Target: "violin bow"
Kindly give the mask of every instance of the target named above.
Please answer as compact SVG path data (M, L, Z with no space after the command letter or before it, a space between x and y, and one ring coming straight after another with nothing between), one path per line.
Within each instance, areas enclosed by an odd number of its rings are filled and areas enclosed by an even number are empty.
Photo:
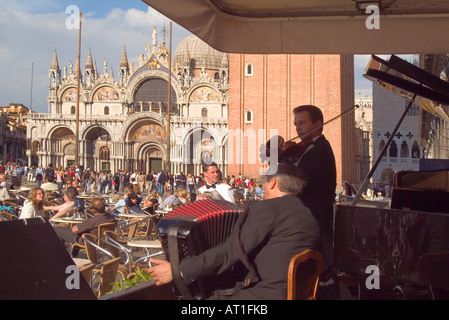
M361 106L358 105L354 105L353 107L347 110L331 119L325 122L321 125L320 126L309 131L303 134L306 135L314 131L322 128L326 125L336 120L346 114L353 111ZM286 143L291 142L296 139L300 137L298 136L295 137L285 142Z

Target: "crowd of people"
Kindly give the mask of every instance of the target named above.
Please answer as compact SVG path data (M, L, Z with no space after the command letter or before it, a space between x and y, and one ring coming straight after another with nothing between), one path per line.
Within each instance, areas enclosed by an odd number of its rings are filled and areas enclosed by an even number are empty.
M84 169L78 166L70 166L64 169L60 166L56 167L50 164L46 167L40 166L29 166L13 163L0 167L0 171L11 177L16 177L22 185L31 182L36 182L38 187L42 186L44 190L58 191L61 195L63 190L67 185L71 185L73 181L78 181L82 192L112 195L118 193L123 194L129 186L134 192L139 195L143 193L151 194L154 189L160 196L165 196L170 193L174 193L184 189L186 190L190 199L196 199L196 194L198 190L204 183L204 174L196 175L182 173L172 174L164 170L157 172L153 171L147 172L135 170L129 171L121 169L114 173L109 170L104 170L96 171L90 168ZM263 196L262 184L255 179L243 176L228 175L226 178L220 177L220 182L231 187L238 201L253 200L261 200Z

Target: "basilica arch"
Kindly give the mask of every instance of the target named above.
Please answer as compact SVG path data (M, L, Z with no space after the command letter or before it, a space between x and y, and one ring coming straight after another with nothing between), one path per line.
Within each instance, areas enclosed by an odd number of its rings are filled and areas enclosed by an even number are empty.
M155 83L163 81L165 84L165 88L156 90L161 90L161 94L158 102L167 103L168 99L168 70L164 66L159 70L150 69L146 66L143 66L135 72L130 81L125 94L125 101L130 104L138 101L149 102L156 102L151 96L146 99L141 99L139 96L138 91L142 90L146 83L153 82ZM171 103L177 103L182 91L179 85L176 81L171 81ZM156 91L151 92L151 88L148 88L150 95L156 93ZM143 111L152 111L150 110L145 110L146 106L143 104ZM136 101L136 94L138 99L140 99ZM156 86L160 87L160 83Z
M128 163L127 167L131 170L136 170L143 171L152 166L160 169L165 168L164 162L167 161L166 152L168 135L165 126L155 119L148 117L137 117L135 122L134 120L127 129L124 139L128 152L126 156Z
M82 150L84 150L83 155L86 168L96 168L100 170L111 170L110 156L111 152L111 135L107 128L103 126L99 125L92 125L85 129L82 137L81 142L83 146Z
M66 167L69 165L74 164L75 160L75 134L72 129L67 126L58 125L54 127L50 130L48 134L46 150L47 154L47 163L51 163L55 166L59 166ZM45 148L44 144L41 148Z
M142 144L141 143L139 150L138 150L136 170L140 171L149 172L153 171L157 173L163 169L163 161L166 157L165 152L161 145L155 142L147 142Z
M183 172L187 174L193 174L197 175L203 172L201 166L202 162L212 162L217 158L220 147L219 143L211 130L201 126L192 128L185 133L182 143L182 147L178 155L181 160L174 164L174 173Z

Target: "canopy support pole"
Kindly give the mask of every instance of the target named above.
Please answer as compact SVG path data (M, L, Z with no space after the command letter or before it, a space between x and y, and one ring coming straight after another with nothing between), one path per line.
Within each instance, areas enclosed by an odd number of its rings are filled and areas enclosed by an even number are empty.
M371 169L365 178L356 195L351 204L352 206L356 205L374 173L392 141L404 119L412 105L417 95L416 93L409 102L402 115L388 139L386 143L377 158Z

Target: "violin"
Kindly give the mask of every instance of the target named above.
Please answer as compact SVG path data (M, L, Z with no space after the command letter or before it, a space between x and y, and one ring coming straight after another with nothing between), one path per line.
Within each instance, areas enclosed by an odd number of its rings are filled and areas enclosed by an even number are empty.
M262 162L269 162L270 158L271 143L274 143L277 139L278 151L278 162L286 162L289 158L293 156L297 159L302 155L313 142L312 138L307 137L310 133L316 130L320 129L325 125L339 118L345 114L356 109L360 105L356 105L350 109L349 109L319 126L309 131L304 134L307 138L298 143L293 141L299 138L299 135L285 142L284 138L281 136L273 136L266 144L264 148L263 144L260 149L261 153L260 157L261 157Z
M261 149L261 157L262 161L266 161L269 162L272 150L271 145L277 139L278 144L277 152L278 158L277 156L278 162L286 162L290 157L295 156L295 158L299 158L305 151L309 145L313 143L312 139L308 138L298 143L293 141L299 137L291 139L284 143L284 138L280 136L273 136L266 144L264 149L262 144Z

